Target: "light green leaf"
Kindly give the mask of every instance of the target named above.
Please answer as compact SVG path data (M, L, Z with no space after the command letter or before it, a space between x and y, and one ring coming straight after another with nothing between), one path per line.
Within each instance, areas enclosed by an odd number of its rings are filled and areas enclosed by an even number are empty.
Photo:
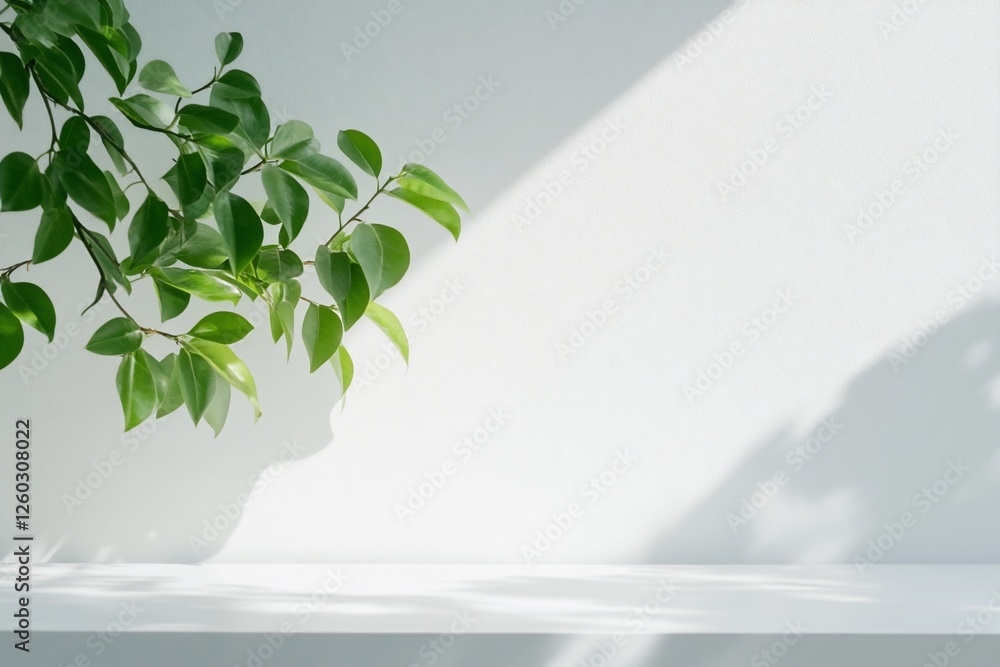
M290 174L272 165L267 165L262 169L261 176L263 186L269 199L269 203L281 221L288 241L287 245L297 237L307 218L309 210L309 197L304 187Z
M223 67L233 62L238 58L242 51L244 42L243 37L239 32L229 32L227 33L220 33L215 40L215 49L220 63Z
M234 388L246 395L254 408L256 418L260 418L261 412L255 382L246 365L225 345L197 339L192 339L183 343L188 349L199 354L209 362L218 374Z
M279 126L276 131L270 146L270 157L283 159L298 160L314 155L320 150L320 144L314 137L314 132L311 126L301 121L292 120Z
M381 173L383 157L380 150L376 143L367 135L357 130L343 130L338 135L338 145L341 150L351 161L368 174L377 178Z
M459 214L453 206L446 202L421 195L413 191L401 187L387 192L387 194L407 203L420 210L447 229L457 242L461 229L461 222Z
M341 319L332 309L314 304L310 304L303 320L302 335L310 362L310 373L314 372L329 360L334 354L340 345L344 331Z
M191 92L179 81L173 68L167 62L160 60L153 60L146 64L139 73L139 84L150 91L186 98L191 96Z
M392 312L380 305L373 302L369 304L365 315L378 326L398 349L403 357L405 361L408 365L409 349L408 339L405 332L399 320Z
M234 304L238 303L241 297L241 292L233 285L206 271L169 267L154 267L148 270L154 280L161 282L207 301L228 301Z
M408 246L404 238L397 230L383 225L362 223L356 227L351 237L350 249L363 270L373 299L400 281L409 267L410 255Z
M17 358L23 348L24 340L23 326L15 314L4 304L0 303L0 369L7 367Z
M123 358L116 377L116 385L120 398L125 420L125 430L128 431L143 423L153 412L156 406L156 391L153 377L144 357L140 355L129 354Z
M189 331L187 335L205 340L227 345L235 343L241 340L253 330L253 325L239 314L231 312L216 312L205 317L201 320Z
M215 371L205 358L197 354L193 354L186 349L180 350L176 364L181 393L189 414L196 425L200 422L206 411L216 388L217 379Z
M33 209L41 204L42 196L42 177L35 159L25 153L19 152L12 152L0 160L0 211L24 211Z
M353 380L354 372L354 363L346 348L342 345L338 350L337 354L331 357L330 363L334 370L339 382L341 391L341 397L345 396Z
M217 269L229 258L221 234L213 228L202 223L197 223L195 233L184 241L176 254L179 260L193 267L208 269Z
M258 257L256 268L256 273L258 277L268 283L285 282L301 276L304 270L302 262L296 253L290 250L273 247L269 247L261 251Z
M161 315L161 320L165 322L184 313L190 302L191 294L178 288L154 278L153 282L154 288L159 304Z
M229 257L231 272L237 276L251 261L260 249L263 241L263 225L257 213L245 199L227 192L222 192L216 197L214 207L215 218Z
M96 354L108 356L126 355L134 352L140 348L144 338L144 334L135 322L128 318L120 317L108 321L97 330L86 345L87 350Z
M31 283L15 283L8 280L3 280L0 285L5 302L12 312L23 322L41 332L52 342L55 333L56 319L56 313L52 302L43 289Z
M280 167L305 181L317 189L352 200L357 198L357 184L350 172L338 161L330 157L318 154L293 161L287 160L281 163Z
M421 165L413 163L407 163L403 169L404 177L398 180L399 185L418 194L447 202L458 208L469 212L468 206L458 193L445 183L443 179L431 170Z
M174 118L173 110L162 101L145 94L138 94L126 99L110 98L111 103L134 125L141 128L154 128L165 129L170 125Z
M179 372L175 370L178 354L172 353L157 363L151 357L147 357L147 362L153 375L154 383L156 387L158 405L156 413L156 418L161 418L174 412L184 404L183 396L180 389Z
M212 428L217 438L219 436L227 420L231 401L231 386L226 382L216 382L216 384L213 396L205 412L204 417L205 420Z
M363 315L370 300L370 289L361 266L351 261L349 256L346 252L332 251L324 246L320 246L315 257L315 270L320 284L336 301L345 327L348 331Z

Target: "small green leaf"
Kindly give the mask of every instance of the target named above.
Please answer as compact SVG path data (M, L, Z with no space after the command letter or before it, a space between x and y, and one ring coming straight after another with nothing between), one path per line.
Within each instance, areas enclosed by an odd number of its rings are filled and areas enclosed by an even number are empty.
M139 84L150 91L187 98L191 96L191 92L179 81L173 68L167 62L160 60L153 60L146 64L139 73Z
M228 416L231 400L231 386L225 382L216 382L215 389L211 400L204 414L204 419L212 428L216 437L218 437L223 429Z
M165 322L184 313L190 302L191 294L178 288L154 278L153 283L160 309L161 315L161 320Z
M231 312L215 312L202 319L189 331L188 335L205 340L227 345L235 343L241 340L253 330L253 325L247 320L238 314Z
M135 322L128 318L120 317L108 321L97 330L86 345L86 350L99 355L112 356L131 354L141 347L144 335Z
M176 366L181 392L184 402L193 421L197 425L202 419L216 388L217 377L213 367L201 355L193 354L186 349L182 349L178 354Z
M151 128L165 129L172 123L174 115L172 109L162 101L145 94L138 94L127 99L111 98L111 103L134 125L141 128Z
M276 131L270 146L270 157L275 158L298 160L317 154L320 149L320 144L314 137L314 132L311 126L301 121L292 120L279 126Z
M65 121L59 135L58 141L62 150L69 152L73 152L86 153L89 148L91 135L89 126L83 118L78 116L73 116Z
M461 222L459 214L450 203L421 195L415 192L401 187L387 192L387 194L407 203L420 210L447 229L457 242L461 229Z
M23 348L24 340L23 326L15 314L4 304L0 303L0 369L7 367L17 358Z
M129 227L128 236L132 259L135 265L142 265L150 261L149 256L156 251L167 235L169 230L168 221L168 207L164 202L151 193L136 212Z
M297 237L307 219L309 210L309 197L304 187L290 174L272 165L267 165L262 169L261 176L263 186L269 199L269 203L280 220L284 229L289 243Z
M245 199L227 192L222 192L216 197L214 207L215 218L229 257L231 270L234 275L238 275L252 260L260 249L263 242L263 225L257 213Z
M406 363L408 364L409 350L408 340L405 332L398 318L390 311L382 306L373 302L369 304L365 315L377 325L385 334L401 353Z
M187 209L198 202L204 195L208 184L206 165L200 153L194 152L180 155L176 163L163 177L174 192L186 215L192 214Z
M21 152L13 152L4 157L0 162L0 207L1 211L24 211L33 209L41 204L42 196L42 177L36 161L31 156Z
M281 163L280 167L305 181L317 189L352 200L357 198L357 184L350 172L338 161L330 157L318 154L293 161L287 160Z
M343 130L338 135L338 145L341 150L351 161L368 174L377 178L381 173L383 157L380 150L375 142L367 135L357 130Z
M407 163L402 170L405 176L398 181L399 185L418 194L447 202L458 208L469 212L468 206L457 192L447 185L443 179L431 170L421 165L413 163Z
M231 133L239 124L239 117L231 113L215 107L195 104L190 104L181 108L178 113L178 120L180 125L193 132L215 135Z
M197 223L196 230L194 234L185 240L177 252L177 259L193 267L208 269L217 269L229 258L221 235L213 228L202 223Z
M61 254L70 244L74 235L74 230L71 212L64 206L59 206L43 211L39 227L35 236L32 263L37 265L54 258Z
M95 123L101 128L100 134L103 145L118 172L123 175L128 172L130 168L126 163L118 148L124 149L125 144L123 136L114 122L109 118L105 116L96 116L91 119Z
M239 127L234 131L234 135L244 138L256 150L264 146L270 136L270 113L260 97L260 90L254 78L244 72L233 70L223 75L213 87L210 97L211 106L220 108L237 116L240 120Z
M256 271L258 277L268 283L285 282L301 276L303 272L303 264L297 254L290 250L272 247L268 247L260 252L257 260Z
M43 289L31 283L15 283L5 279L0 285L4 299L12 312L23 322L41 332L52 342L55 333L56 321L56 313L52 302Z
M7 52L0 52L0 97L11 116L19 128L23 129L23 111L30 92L30 79L24 64L15 54Z
M259 84L253 76L243 70L231 70L221 76L213 86L213 94L223 98L232 100L261 98L261 89Z
M226 33L220 33L215 40L215 49L220 63L223 67L233 62L238 58L242 51L244 42L241 34L237 32L230 32Z
M156 406L156 390L152 374L144 356L129 354L123 358L116 377L116 385L120 398L125 420L125 430L128 431L143 423L153 412Z
M287 301L280 301L269 311L271 331L273 340L277 343L283 336L286 341L286 352L288 359L290 356L294 340L295 321L294 316L295 314L294 305Z
M352 383L354 374L354 363L346 348L342 345L336 354L331 358L330 362L339 381L342 396L346 395L349 388Z
M305 315L302 328L302 335L310 362L310 373L315 372L333 356L340 345L344 331L341 319L332 309L311 303Z
M363 269L373 299L400 281L409 267L410 257L409 249L404 237L395 229L383 225L362 223L356 227L351 237L350 249Z
M156 417L161 418L174 412L184 404L183 396L181 391L179 373L176 369L178 354L171 353L159 363L158 371L154 370L154 381L157 386L158 407Z
M206 271L169 267L164 268L154 267L149 269L149 273L156 281L161 282L207 301L228 301L234 304L238 303L241 297L241 292L236 287L215 275Z
M370 290L361 266L351 261L347 253L331 250L324 246L320 246L315 257L315 270L320 284L336 301L346 330L350 329L364 314L370 300Z
M261 412L255 382L244 362L237 357L229 347L221 344L195 339L184 342L185 347L203 357L210 363L217 373L233 387L245 395L250 401L254 409L256 418L260 418Z
M116 218L120 221L125 219L129 213L131 204L114 175L109 171L105 170L104 175L112 194L112 198L116 209Z

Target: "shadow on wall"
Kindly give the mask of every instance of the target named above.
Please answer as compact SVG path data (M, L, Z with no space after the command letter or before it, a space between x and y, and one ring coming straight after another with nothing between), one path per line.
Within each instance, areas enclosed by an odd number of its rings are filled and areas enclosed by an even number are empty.
M889 353L848 385L841 403L828 418L802 433L787 428L758 445L711 494L678 523L662 533L643 562L671 564L780 563L858 563L863 571L866 563L995 563L1000 556L995 549L1000 533L1000 524L983 520L1000 500L1000 304L987 304L965 311L908 350L910 359Z
M350 39L352 21L369 22L371 12L316 0L295 13L278 3L188 0L168 6L152 2L134 7L134 21L150 33L147 57L168 57L180 71L202 71L204 53L193 49L176 53L174 34L189 34L193 43L211 39L218 30L242 30L249 44L241 65L258 73L270 101L289 101L329 144L339 122L363 124L385 148L387 161L416 147L439 122L447 129L447 146L426 161L452 181L476 210L484 207L583 124L591 120L654 67L665 60L730 4L730 0L561 3L576 9L568 16L556 0L527 3L471 3L459 0L409 5L386 33L347 65L341 52L340 39ZM232 512L233 501L268 483L282 464L310 456L331 442L325 418L335 400L330 383L285 367L263 332L240 351L253 361L256 375L294 384L295 391L260 387L270 414L286 416L248 427L241 407L235 407L225 434L218 440L183 423L183 415L157 423L152 433L134 433L118 442L118 420L105 420L83 434L71 418L47 426L46 441L78 444L71 474L49 489L38 508L59 540L46 552L51 562L199 562L222 549L239 522L241 511ZM442 114L475 90L478 76L494 72L503 86L485 109L458 132L443 123ZM92 471L91 461L105 465L112 450L123 452L126 463L69 512L65 500ZM51 371L31 388L43 396L65 392L64 381L92 372L75 352L60 358L66 372ZM103 414L110 396L104 389L77 401L78 414ZM446 240L447 234L411 236L415 262L430 256L426 245ZM281 41L282 57L260 45ZM303 91L301 80L330 82ZM421 76L406 65L419 58ZM408 100L404 113L394 101ZM340 26L332 40L330 25ZM206 521L221 528L206 529Z

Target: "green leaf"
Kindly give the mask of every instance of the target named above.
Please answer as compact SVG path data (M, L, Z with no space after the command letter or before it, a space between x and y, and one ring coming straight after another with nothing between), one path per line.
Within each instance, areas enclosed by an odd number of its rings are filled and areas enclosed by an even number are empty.
M293 161L286 160L280 164L281 168L298 177L317 189L353 200L357 198L357 184L350 172L337 160L320 154L316 154L308 157Z
M206 301L228 301L234 304L238 303L241 297L241 291L231 284L205 271L170 267L164 268L154 267L149 269L149 273L156 281L161 282Z
M208 184L206 165L200 153L193 152L180 155L176 163L163 177L177 197L186 215L190 215L187 208L199 201L205 193Z
M344 252L332 251L324 246L320 246L315 257L315 268L318 280L323 287L336 301L344 324L345 329L349 330L363 315L370 300L370 290L361 266L351 261L349 255Z
M104 173L88 155L73 152L69 154L61 151L54 157L60 164L58 171L61 184L73 201L102 221L104 221L113 232L117 218L117 209L112 192Z
M270 247L261 251L257 261L256 272L258 277L268 283L285 282L301 276L303 272L303 265L298 255L290 250Z
M56 206L56 207L44 210L42 214L40 224L35 236L32 263L36 265L54 258L61 254L69 245L73 239L74 231L71 212L64 206Z
M338 215L343 213L345 206L345 197L332 193L326 192L317 188L313 188L322 201L338 213Z
M90 144L90 128L86 121L81 117L77 116L73 116L65 121L59 135L58 140L61 149L68 152L86 153Z
M320 149L320 144L314 137L314 132L311 126L301 121L292 120L279 126L276 131L270 146L270 157L294 160L299 160L316 154Z
M363 269L373 299L400 281L409 267L410 257L409 249L404 237L396 230L385 225L362 223L356 227L351 237L351 251Z
M116 217L119 221L123 220L128 216L131 205L129 200L121 188L113 174L109 171L104 171L105 178L112 193L112 197L116 211Z
M354 363L346 348L342 345L336 354L331 357L330 363L334 370L339 382L342 396L346 395L349 388L352 383L354 374Z
M213 228L202 223L197 223L196 232L186 240L177 251L176 255L179 260L193 267L208 269L217 269L229 258L221 235Z
M344 331L341 319L332 309L311 303L305 315L302 328L302 335L310 362L310 373L314 372L329 360L335 353L341 342Z
M234 275L238 275L251 261L260 249L263 242L263 225L257 213L245 199L227 192L222 192L216 197L214 207L215 218L229 257L231 270Z
M220 63L223 67L235 61L239 56L243 48L243 38L241 34L237 32L231 32L227 33L220 33L215 40L215 49Z
M343 130L338 135L338 145L341 150L351 161L368 174L377 178L381 172L383 160L381 152L376 143L367 135L357 130Z
M168 207L164 202L151 193L136 212L129 227L128 236L132 259L135 265L141 265L151 261L149 255L155 252L166 237L169 231L168 220Z
M181 392L184 402L193 421L196 425L200 422L206 411L216 388L217 377L213 368L206 359L197 354L193 354L186 349L182 349L178 354L176 365Z
M154 278L153 282L154 288L159 304L161 316L161 321L165 322L178 316L184 312L190 303L191 294L178 288Z
M240 117L216 107L194 104L190 104L181 108L178 113L178 120L180 125L193 132L215 135L231 133L239 125Z
M238 314L231 312L216 312L205 317L201 320L189 331L188 335L205 340L228 345L238 342L253 330L253 325L247 320Z
M417 194L447 202L458 208L469 212L468 206L458 193L448 186L442 178L424 166L413 163L407 163L402 170L405 176L397 181L400 186Z
M123 149L125 145L124 138L117 126L111 119L105 116L96 116L91 119L95 123L101 128L100 134L103 145L118 172L123 175L128 172L130 168L125 161L118 149L119 147Z
M146 64L139 73L139 82L141 86L151 91L185 98L191 96L191 92L179 81L173 68L167 62L160 60L153 60Z
M446 202L421 195L401 187L387 192L387 194L407 203L420 210L447 229L457 242L461 229L461 222L459 214L453 206Z
M213 86L210 101L211 106L220 108L239 117L240 123L234 134L243 138L256 149L262 148L270 136L270 115L265 104L259 96L259 86L256 95L243 96L239 94L229 95L242 92L237 88L222 81L237 73L237 69L227 73ZM256 86L256 81L250 77L250 81ZM245 73L239 73L248 77Z
M239 179L246 161L245 153L231 139L221 136L207 136L196 139L206 157L210 170L210 177L215 191L220 191L229 187Z
M286 350L287 358L290 358L294 339L295 321L294 316L295 314L294 305L287 301L280 301L269 312L272 337L275 343L283 337L286 339Z
M46 90L61 104L68 104L71 99L79 110L83 111L85 104L78 85L83 72L77 72L73 62L67 54L56 48L45 48L37 47L27 49L34 62L34 69Z
M30 82L28 73L22 61L14 54L7 52L0 52L0 97L11 116L20 129L23 129L23 111L30 92Z
M165 129L172 123L174 115L172 109L162 101L145 94L138 94L126 99L110 98L111 103L134 125L141 128Z
M262 170L261 177L263 185L269 199L269 203L281 221L288 240L287 245L298 236L308 216L309 208L309 197L304 187L290 174L272 165L267 165Z
M129 44L124 30L117 28L104 27L100 31L78 26L77 33L80 38L111 77L119 94L123 93L130 82L132 77L132 67L134 62L129 59Z
M246 365L225 345L197 339L192 339L183 343L188 349L199 354L209 362L218 374L234 388L246 395L254 408L256 418L260 418L261 412L255 382Z
M216 384L213 396L205 412L204 417L205 420L212 428L217 438L219 436L227 420L231 401L231 386L225 382L216 382Z
M4 279L0 285L5 302L12 312L23 322L41 332L52 342L55 334L56 318L56 313L52 302L43 289L31 283L15 283Z
M121 270L112 247L108 239L102 235L91 230L85 230L87 243L92 249L102 272L103 277L109 291L114 293L116 289L115 283L122 285L131 294L131 284Z
M232 70L222 75L213 86L212 93L219 97L232 100L261 98L261 89L259 84L253 76L243 70Z
M131 354L140 348L144 338L144 334L135 322L125 317L120 317L108 321L97 330L86 345L87 350L98 355L113 356Z
M42 196L42 177L35 159L25 153L19 152L13 152L4 157L0 162L0 210L5 211L24 211L33 209L41 204Z
M0 369L7 367L17 358L23 348L24 340L24 334L21 322L13 312L0 302Z
M408 364L409 350L408 340L405 332L399 320L392 312L380 305L373 302L369 304L365 315L376 324L397 348L403 356L405 362Z
M154 381L157 387L158 406L156 414L156 418L161 418L174 412L184 404L183 396L181 392L179 373L176 369L178 355L172 353L166 357L159 363L158 370L154 370ZM151 369L155 369L151 363Z
M143 423L153 412L156 406L156 390L152 374L144 356L129 354L123 358L116 377L116 385L121 402L125 419L125 430L128 431Z

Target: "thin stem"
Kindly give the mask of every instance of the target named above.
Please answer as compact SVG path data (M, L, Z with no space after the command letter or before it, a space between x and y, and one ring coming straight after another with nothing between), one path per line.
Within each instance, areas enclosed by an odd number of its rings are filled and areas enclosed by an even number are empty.
M58 141L58 136L53 113L48 97L36 73L33 64L29 69L32 78L40 92L49 120L51 131L51 140L48 153L51 154L53 152Z
M12 273L19 268L24 267L30 267L32 260L24 260L26 261L19 262L4 269L0 273L3 278L7 278Z
M240 175L242 176L259 170L269 162L263 158L259 163L243 171Z
M325 244L328 245L349 225L353 222L360 220L360 216L367 211L378 196L383 193L390 184L399 177L395 176L388 179L384 184L380 185L370 199L350 218L345 222L342 221L335 232Z

